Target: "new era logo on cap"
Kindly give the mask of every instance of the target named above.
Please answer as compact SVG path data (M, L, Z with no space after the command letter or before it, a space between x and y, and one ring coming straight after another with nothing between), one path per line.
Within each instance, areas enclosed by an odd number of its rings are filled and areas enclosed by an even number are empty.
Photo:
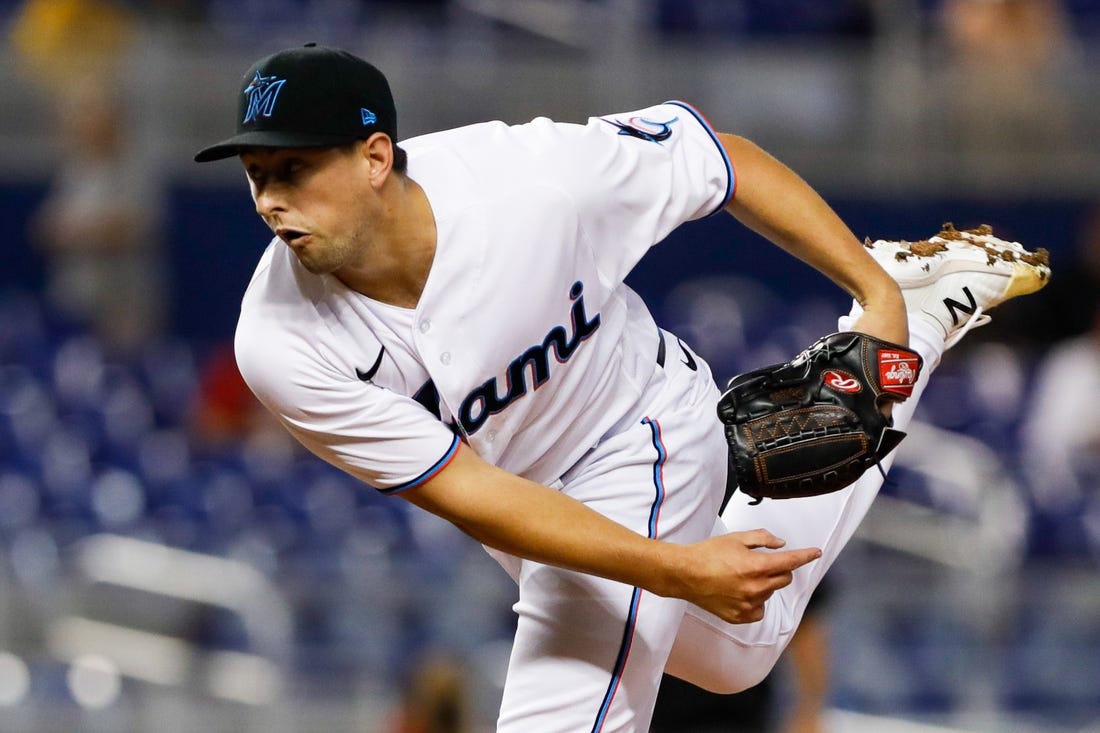
M363 125L371 125L377 123L377 115L373 112L365 108L361 108L360 110L362 122Z

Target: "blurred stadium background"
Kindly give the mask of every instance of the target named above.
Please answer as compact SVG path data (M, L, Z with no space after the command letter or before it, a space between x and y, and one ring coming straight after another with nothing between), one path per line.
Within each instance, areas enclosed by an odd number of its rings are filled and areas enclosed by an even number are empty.
M830 731L1100 731L1100 189L1100 1L1072 0L6 0L0 3L0 211L9 224L0 252L0 732L397 731L401 706L425 706L417 679L465 709L471 730L488 730L499 695L512 623L510 582L478 547L441 522L379 496L295 450L255 412L227 357L239 299L267 237L235 164L196 166L191 154L231 130L239 75L259 55L308 41L343 46L376 62L394 85L402 137L490 118L521 122L540 114L571 121L675 98L691 101L720 129L744 134L789 163L825 195L860 237L920 239L948 220L961 227L992 223L998 235L1051 250L1056 278L1044 293L1010 305L947 357L880 501L832 573ZM788 357L828 328L846 301L820 278L721 216L686 226L653 252L632 278L665 323L709 358L720 376Z

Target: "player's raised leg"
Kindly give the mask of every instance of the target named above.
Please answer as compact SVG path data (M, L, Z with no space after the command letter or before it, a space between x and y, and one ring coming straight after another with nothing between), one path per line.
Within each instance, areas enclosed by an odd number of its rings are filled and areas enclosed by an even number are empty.
M883 476L872 469L846 490L820 496L750 505L742 494L736 494L723 516L718 531L740 531L763 526L786 540L789 547L818 546L824 551L821 559L795 572L792 584L776 593L767 603L765 619L755 624L731 625L691 606L685 616L666 671L711 690L732 692L755 684L767 674L792 635L814 588L857 528L881 486ZM911 398L893 409L895 428L905 430L931 374L945 351L970 330L989 321L986 311L1011 298L1043 288L1051 275L1046 251L1029 252L1020 245L995 238L989 228L960 232L947 225L939 235L920 242L878 241L866 244L874 257L900 283L909 313L911 347L923 356L925 368ZM859 313L856 306L851 314L840 319L839 328L849 329ZM888 469L893 453L882 463Z

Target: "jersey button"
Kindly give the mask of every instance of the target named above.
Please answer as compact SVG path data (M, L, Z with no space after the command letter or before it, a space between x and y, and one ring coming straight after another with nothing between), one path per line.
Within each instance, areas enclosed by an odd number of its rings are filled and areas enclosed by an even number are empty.
M451 353L448 351L440 353L440 362L444 365L449 365L451 362Z
M430 319L425 318L419 322L419 331L422 333L427 333L431 328L431 323Z

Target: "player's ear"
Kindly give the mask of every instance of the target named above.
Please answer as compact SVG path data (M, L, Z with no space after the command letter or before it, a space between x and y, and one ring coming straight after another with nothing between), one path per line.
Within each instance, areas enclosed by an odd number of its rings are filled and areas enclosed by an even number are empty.
M369 167L369 174L373 183L380 185L385 181L393 167L394 159L394 146L390 137L383 132L376 132L365 140L360 142L359 150Z

